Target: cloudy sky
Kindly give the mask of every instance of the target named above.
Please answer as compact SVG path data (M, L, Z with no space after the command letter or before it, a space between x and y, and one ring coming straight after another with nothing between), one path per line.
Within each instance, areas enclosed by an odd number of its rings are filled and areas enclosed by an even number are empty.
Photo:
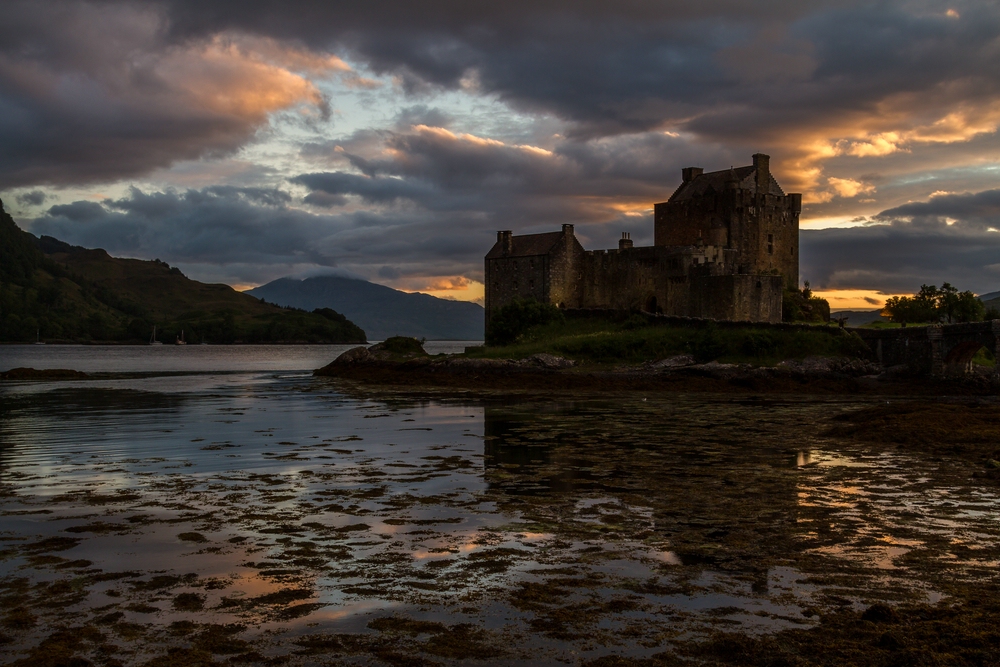
M752 152L766 152L785 192L803 192L802 275L840 307L860 306L944 280L979 293L1000 290L1000 7L992 1L717 0L544 0L472 3L461 0L308 2L249 0L5 0L0 37L0 197L23 229L124 256L162 259L200 280L250 287L282 276L341 272L404 289L469 300L482 296L482 258L501 228L527 234L574 222L586 248L612 247L623 230L640 244L652 243L652 204L671 195L685 165L713 170L749 164Z

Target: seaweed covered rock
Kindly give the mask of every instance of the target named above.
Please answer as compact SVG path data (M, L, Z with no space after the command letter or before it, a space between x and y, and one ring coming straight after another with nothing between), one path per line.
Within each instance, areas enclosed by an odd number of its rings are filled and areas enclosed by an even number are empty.
M29 381L33 380L42 381L87 379L89 376L85 373L79 371L67 369L47 369L39 370L21 367L12 369L6 372L0 373L0 380L15 381Z
M395 357L406 357L410 358L420 356L428 356L422 346L422 342L412 337L398 336L393 336L378 344L371 346L368 350L370 353L378 358Z
M409 361L427 359L429 356L423 348L421 341L409 337L395 336L370 347L359 346L348 350L344 352L328 365L313 372L315 376L328 376L339 375L338 370L352 366L397 364Z

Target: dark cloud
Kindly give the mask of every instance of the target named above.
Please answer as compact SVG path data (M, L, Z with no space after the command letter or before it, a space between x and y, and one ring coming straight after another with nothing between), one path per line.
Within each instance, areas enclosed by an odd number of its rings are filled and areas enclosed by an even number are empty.
M386 265L381 267L378 271L378 276L385 279L394 280L402 277L402 272L395 267Z
M16 197L16 201L21 204L26 206L30 205L39 206L45 202L48 198L48 195L44 192L40 190L34 190L29 192L18 194Z
M914 226L928 226L933 228L950 223L959 227L982 231L990 229L1000 232L1000 188L976 193L949 194L937 196L927 202L918 202L908 203L879 213L875 219L881 222L896 223L903 221L908 222Z
M314 214L288 207L290 195L281 191L266 193L259 189L211 188L184 191L148 192L133 188L126 197L101 202L79 201L50 207L46 214L31 221L27 226L33 233L50 235L76 245L104 248L114 255L151 259L156 257L182 267L195 277L235 283L258 283L319 267L335 267L374 278L382 266L395 266L401 275L481 275L481 258L493 232L478 234L473 230L457 234L452 231L465 221L460 215L445 218L417 209L402 215L396 210L346 212L332 215Z
M905 95L916 116L926 110L931 117L960 100L996 99L997 83L991 73L1000 65L1000 55L993 46L1000 24L1000 9L987 3L957 2L961 18L946 17L943 7L932 3L746 2L515 2L494 6L443 1L416 4L394 0L356 4L284 3L175 0L166 3L173 31L181 35L203 35L233 27L278 37L300 39L319 48L347 49L378 72L398 74L413 91L429 85L458 89L472 76L481 90L525 109L555 113L588 134L638 131L673 123L713 136L744 140L771 138L775 132L842 123L845 113L871 113L874 104Z
M884 211L874 218L879 223L845 229L805 230L801 233L802 253L801 275L816 287L852 289L877 289L887 293L917 291L921 284L939 284L946 282L980 293L1000 290L1000 231L1000 199L1000 189L985 192L935 197L929 201L909 204Z
M453 119L451 115L439 109L425 105L414 105L401 110L396 116L393 123L394 128L405 132L415 125L425 125L446 128L452 124Z
M430 188L421 184L394 178L377 178L340 172L304 174L290 179L294 183L302 185L313 191L310 196L323 194L322 198L305 199L307 202L319 205L333 206L335 201L346 203L345 194L358 195L365 203L382 204L404 199L420 201L433 199L435 192Z

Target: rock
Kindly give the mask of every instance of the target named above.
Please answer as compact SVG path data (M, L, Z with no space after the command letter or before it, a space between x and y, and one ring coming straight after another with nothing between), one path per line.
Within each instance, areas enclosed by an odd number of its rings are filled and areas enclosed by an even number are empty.
M472 358L455 357L449 357L437 362L450 368L466 368L475 370L482 369L509 368L513 368L519 365L515 362L504 359Z
M854 377L876 374L882 370L878 363L856 358L834 357L819 357L813 356L800 360L788 360L780 362L776 367L795 373L807 375L839 374Z
M569 360L558 356L545 353L539 353L522 360L522 365L539 367L549 369L561 369L571 367L575 365L575 361Z
M344 352L328 365L314 371L314 376L331 376L336 375L335 369L356 364L370 363L375 359L363 345L350 349Z
M371 361L373 356L366 347L362 346L352 348L344 352L335 359L333 363L341 364L365 362Z
M673 368L677 368L695 365L695 361L691 355L678 355L648 363L647 368L654 370L668 370Z
M878 623L892 623L898 621L898 616L892 607L883 603L876 603L865 610L861 616L862 620Z
M421 356L427 356L427 352L423 349L421 341L411 337L401 336L394 336L383 341L368 348L369 352L379 358L397 358L404 357L409 358Z
M701 364L694 364L683 367L684 371L707 377L718 379L728 379L735 376L740 371L740 366L735 364L727 364L714 361Z
M11 381L19 381L38 380L42 381L87 379L89 376L85 373L78 371L67 369L48 369L38 370L31 368L19 367L0 374L0 379Z

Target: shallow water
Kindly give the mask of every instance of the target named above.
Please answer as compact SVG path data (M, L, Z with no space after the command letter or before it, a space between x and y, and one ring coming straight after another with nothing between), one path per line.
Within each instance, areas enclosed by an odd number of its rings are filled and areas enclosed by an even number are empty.
M4 662L23 656L59 627L94 628L94 639L79 650L137 663L176 647L195 646L216 654L289 655L293 664L322 664L332 655L393 662L388 640L402 652L438 661L488 659L561 663L610 654L644 657L719 628L759 633L809 625L827 609L866 606L874 601L941 600L957 585L992 575L1000 554L997 495L973 481L959 463L874 452L820 435L829 416L864 405L853 399L783 399L705 395L608 397L586 395L540 398L418 396L365 392L300 372L231 372L115 377L79 382L5 385L0 391L0 601Z

